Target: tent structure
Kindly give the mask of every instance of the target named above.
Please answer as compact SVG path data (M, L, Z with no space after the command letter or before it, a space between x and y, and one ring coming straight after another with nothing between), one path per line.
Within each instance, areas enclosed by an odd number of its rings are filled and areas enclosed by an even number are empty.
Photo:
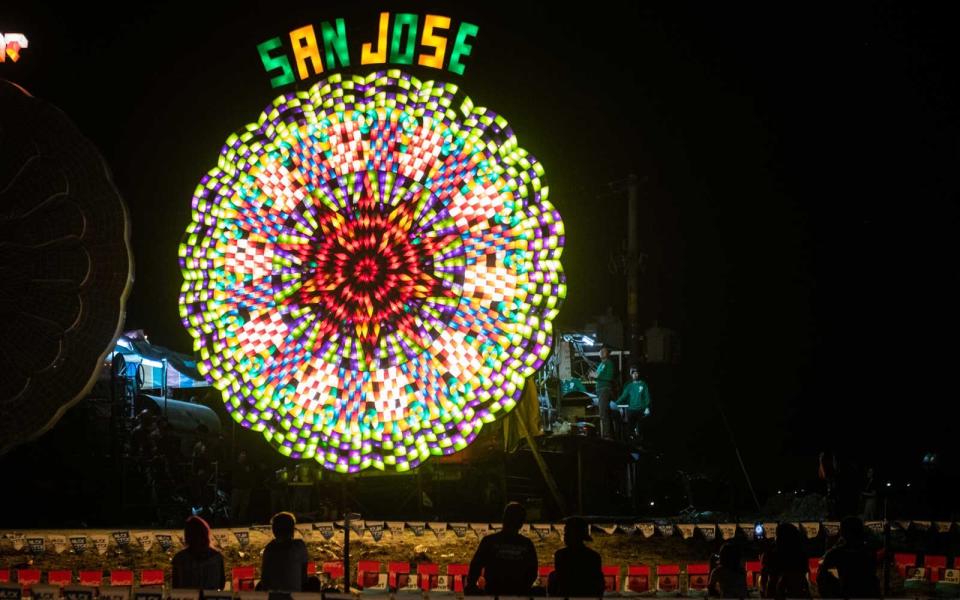
M122 355L125 375L136 379L139 390L162 390L186 388L209 388L209 384L197 370L196 363L191 356L179 353L160 346L151 344L142 330L127 331L120 336L113 351L108 358L114 364L116 355Z

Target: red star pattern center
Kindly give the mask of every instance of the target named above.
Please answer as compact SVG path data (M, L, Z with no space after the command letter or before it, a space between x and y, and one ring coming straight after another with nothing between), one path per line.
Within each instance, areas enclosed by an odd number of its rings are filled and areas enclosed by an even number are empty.
M316 306L321 318L319 334L324 336L337 331L355 335L368 352L376 346L382 331L399 331L422 346L430 342L423 340L416 321L414 308L428 297L453 296L431 273L432 258L447 240L434 237L417 238L412 229L415 223L410 204L401 204L395 207L382 207L371 197L365 196L356 204L352 213L328 211L319 216L315 242L306 248L298 248L309 270L299 293L302 304Z

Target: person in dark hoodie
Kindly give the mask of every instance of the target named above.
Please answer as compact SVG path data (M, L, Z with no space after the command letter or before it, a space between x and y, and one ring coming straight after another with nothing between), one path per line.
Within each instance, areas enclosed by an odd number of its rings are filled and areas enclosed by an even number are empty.
M177 553L172 560L172 587L179 589L194 589L221 590L225 585L225 566L222 554L210 546L210 527L201 517L192 516L187 519L184 529L184 541L186 548Z
M483 537L471 561L465 584L465 594L475 594L482 593L489 596L528 596L538 574L538 562L535 548L531 540L518 532L526 519L526 510L520 503L512 502L505 507L503 515L503 529L499 532ZM481 575L485 585L480 585Z
M274 592L302 592L308 580L307 574L308 552L303 539L294 539L296 521L294 515L288 512L280 512L272 517L271 524L275 539L268 543L264 549L262 559L260 590Z
M592 540L587 522L581 517L575 516L565 519L564 538L565 547L556 551L554 557L555 570L551 573L548 585L549 596L560 597L582 597L595 598L602 597L605 589L604 577L601 566L602 562L599 554L586 546L584 542Z
M821 598L878 598L880 593L876 557L873 551L867 547L863 523L858 517L849 516L841 521L839 542L825 553L817 575L817 585Z
M811 598L807 577L808 571L808 562L802 546L803 541L799 529L791 523L780 523L776 529L775 547L765 552L761 557L761 571L760 580L761 596L765 598Z
M708 585L708 594L715 597L728 598L744 598L748 597L746 585L746 573L744 568L741 550L739 544L733 541L726 541L720 550L716 567L711 570Z

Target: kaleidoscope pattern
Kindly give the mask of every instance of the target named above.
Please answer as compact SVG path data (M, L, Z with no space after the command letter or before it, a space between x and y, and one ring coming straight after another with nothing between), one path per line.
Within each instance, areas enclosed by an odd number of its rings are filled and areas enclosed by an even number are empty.
M228 139L217 164L203 179L194 194L192 220L179 251L182 273L181 318L194 338L201 372L219 389L235 421L263 433L282 453L297 458L313 457L328 469L351 473L367 468L408 470L433 455L450 454L466 447L483 426L514 407L526 378L542 365L552 346L552 321L566 292L560 260L564 238L562 219L550 203L541 165L521 147L503 117L475 105L452 84L420 80L396 70L352 77L334 75L305 91L278 97L255 122Z

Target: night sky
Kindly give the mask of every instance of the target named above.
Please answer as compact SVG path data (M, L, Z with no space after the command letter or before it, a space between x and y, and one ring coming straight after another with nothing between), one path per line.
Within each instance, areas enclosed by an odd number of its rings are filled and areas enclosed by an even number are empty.
M380 10L441 14L480 26L464 76L422 68L412 70L422 78L449 78L479 103L506 115L523 146L544 163L552 199L564 218L567 234L564 262L570 291L558 321L575 329L608 306L625 318L625 283L608 266L625 239L625 196L614 184L633 172L642 178L642 249L650 257L643 281L642 315L680 332L683 349L678 391L657 427L670 429L703 461L708 451L732 457L728 438L716 435L716 406L726 410L747 464L757 479L772 482L813 476L816 450L831 443L853 457L895 458L913 464L929 449L950 455L957 445L947 433L960 416L954 382L956 314L958 103L953 19L890 3L875 3L851 9L715 4L697 8L591 2L576 10L525 3L353 3L280 1L246 8L235 2L216 10L196 3L157 8L128 3L121 8L42 7L38 1L0 9L0 31L24 31L32 44L18 64L0 64L0 74L63 109L100 148L130 209L137 279L128 304L127 328L145 328L152 341L186 352L192 342L177 318L177 246L188 223L191 194L228 135L256 117L275 95L256 53L256 44L302 25L343 16L358 73L360 42L371 40Z

